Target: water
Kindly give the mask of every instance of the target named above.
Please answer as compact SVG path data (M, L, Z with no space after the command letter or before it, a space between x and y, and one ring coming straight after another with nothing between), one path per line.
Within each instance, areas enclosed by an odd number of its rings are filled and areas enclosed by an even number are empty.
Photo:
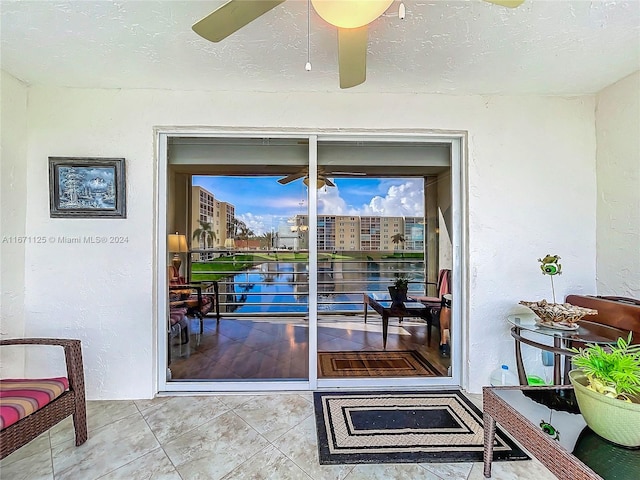
M306 263L277 263L271 262L258 265L245 271L229 277L223 281L230 284L221 286L221 303L226 304L225 311L240 313L308 313L308 272ZM407 272L415 283L410 284L409 293L424 295L424 276L422 262L409 263L394 261L375 262L350 262L318 263L318 311L347 312L362 311L363 305L362 293L367 292L387 292L387 286L392 285L394 273L398 271Z

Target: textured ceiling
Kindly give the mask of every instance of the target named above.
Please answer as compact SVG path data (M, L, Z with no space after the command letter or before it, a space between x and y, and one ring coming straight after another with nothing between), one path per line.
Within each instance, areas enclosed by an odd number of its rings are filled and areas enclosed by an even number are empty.
M1 1L1 68L28 84L80 87L242 91L338 91L337 33L311 11L310 37L312 72L303 69L307 60L307 0L288 0L220 43L210 43L192 32L191 25L225 1ZM564 95L592 93L640 69L640 0L528 0L518 9L507 9L478 0L442 1L405 0L407 19L398 19L398 0L370 26L366 82L343 93L380 92L469 94L541 94Z

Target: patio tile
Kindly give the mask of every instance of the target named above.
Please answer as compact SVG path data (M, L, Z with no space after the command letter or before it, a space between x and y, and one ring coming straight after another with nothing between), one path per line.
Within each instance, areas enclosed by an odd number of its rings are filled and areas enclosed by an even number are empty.
M45 451L49 454L51 445L49 431L47 431L34 439L26 445L20 448L0 461L0 468L4 471L5 467L10 464L24 459Z
M276 447L295 463L311 477L315 480L343 480L353 469L355 465L320 465L318 458L317 436L316 432L315 417L311 415L298 425L291 429L287 434L280 437L273 442Z
M428 471L436 475L440 478L448 480L467 480L473 466L473 463L424 463L420 465Z
M134 402L129 400L117 401L87 401L87 427L90 437L92 431L103 427L124 418L134 415L139 415L139 411ZM52 446L75 439L75 431L73 425L72 417L68 417L50 430L51 434L51 442Z
M188 435L189 431L228 411L228 407L217 398L212 396L176 396L142 412L142 415L159 442L163 443L183 435Z
M387 480L391 479L398 480L414 480L418 479L425 480L443 480L442 478L416 464L371 464L367 465L356 465L352 471L345 477L345 480Z
M492 462L492 480L557 480L557 478L537 460L534 459L529 461L497 462ZM484 480L483 467L483 463L474 463L471 471L467 480Z
M297 395L263 395L254 401L243 403L233 411L254 428L268 440L272 441L289 431L293 427L314 414L313 406L311 402Z
M142 456L159 447L159 443L140 414L128 417L101 428L93 431L85 443L76 447L73 440L68 441L52 447L53 466L56 480L68 479L72 480L97 478L118 468Z
M164 445L165 451L183 479L208 479L215 480L223 477L243 463L257 452L269 445L268 441L233 412L229 411L169 442Z
M268 446L235 469L223 478L223 480L302 480L314 480L306 474L293 462L273 446Z
M6 464L3 462L10 457L3 459L0 470L2 479L11 480L54 480L51 458L51 453L48 448L31 454L27 456L23 456L17 460Z
M105 475L100 477L100 480L145 480L149 479L158 480L182 480L175 468L161 448L159 448Z

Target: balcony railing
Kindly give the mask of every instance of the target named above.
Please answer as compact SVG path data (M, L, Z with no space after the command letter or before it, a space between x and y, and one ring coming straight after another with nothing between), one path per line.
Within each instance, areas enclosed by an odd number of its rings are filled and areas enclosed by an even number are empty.
M191 251L190 276L192 281L217 280L219 284L220 310L222 315L247 316L263 315L284 316L303 316L308 314L309 269L307 251L269 250L208 250ZM424 257L421 252L395 252L349 251L333 253L319 252L317 287L318 285L318 311L324 314L358 314L363 312L362 293L372 291L386 292L397 274L404 274L410 277L409 292L424 296L426 289Z

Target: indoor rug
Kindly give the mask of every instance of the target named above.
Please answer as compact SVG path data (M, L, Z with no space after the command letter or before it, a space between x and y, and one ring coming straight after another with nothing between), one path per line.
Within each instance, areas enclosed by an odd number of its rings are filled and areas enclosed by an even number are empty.
M483 446L484 438L482 412L458 390L402 392L314 392L314 400L320 464L395 463L434 463L479 462L483 461ZM528 456L496 426L494 450L494 460L527 460Z
M435 367L431 364L415 350L408 350L404 351L350 351L318 352L319 369L321 377L361 377L396 376L400 377L409 376L439 376L440 374Z

